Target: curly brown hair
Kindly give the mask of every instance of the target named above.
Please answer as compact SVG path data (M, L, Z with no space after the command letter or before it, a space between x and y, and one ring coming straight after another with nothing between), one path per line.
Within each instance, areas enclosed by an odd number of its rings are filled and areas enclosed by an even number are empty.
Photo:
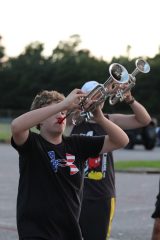
M53 103L59 102L64 100L65 98L65 96L63 94L56 91L52 91L44 90L42 91L36 95L31 105L31 108L29 109L33 110L44 107Z
M36 95L31 105L30 110L33 110L47 106L53 103L57 103L62 101L66 98L65 97L63 94L53 90L52 91L44 90L42 91ZM40 124L38 124L37 127L38 130L40 130Z

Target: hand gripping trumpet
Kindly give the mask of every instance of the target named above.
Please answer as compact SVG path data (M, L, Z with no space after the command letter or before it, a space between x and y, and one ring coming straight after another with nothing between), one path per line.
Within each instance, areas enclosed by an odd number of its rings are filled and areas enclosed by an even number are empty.
M135 63L136 67L134 71L130 74L129 75L129 80L126 88L122 89L118 89L116 93L111 94L110 98L109 96L109 101L110 105L115 105L118 101L122 101L121 102L125 99L124 94L129 91L134 87L136 83L136 79L135 77L138 73L142 72L140 73L148 73L150 70L150 66L147 61L146 61L141 58L139 59L137 59Z
M106 81L104 84L98 84L88 95L84 97L80 100L79 104L81 108L81 111L71 111L67 114L65 118L72 114L72 123L76 125L80 123L84 120L87 121L91 119L93 115L92 114L92 113L96 108L98 106L102 103L106 101L107 98L111 95L113 87L111 86L114 85L116 83L121 84L125 83L129 81L129 75L127 70L121 65L117 63L114 63L110 65L109 70L110 76ZM90 102L91 102L91 104L87 104Z

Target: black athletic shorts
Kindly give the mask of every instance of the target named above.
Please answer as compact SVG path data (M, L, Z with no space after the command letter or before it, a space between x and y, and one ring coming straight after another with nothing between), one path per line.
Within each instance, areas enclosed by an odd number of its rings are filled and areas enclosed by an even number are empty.
M106 240L107 236L109 236L110 235L111 225L114 213L115 207L115 198L110 198L112 199L99 199L95 200L83 199L81 212L80 219L80 225L82 233L83 239L86 240L90 239L93 240Z

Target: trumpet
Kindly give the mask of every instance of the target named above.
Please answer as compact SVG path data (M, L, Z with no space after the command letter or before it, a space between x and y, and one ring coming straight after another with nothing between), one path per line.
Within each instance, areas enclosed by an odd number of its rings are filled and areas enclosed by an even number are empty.
M150 70L150 66L148 62L141 58L139 59L137 59L135 63L136 67L132 73L130 74L129 75L129 80L126 88L122 89L118 89L116 93L111 94L109 98L109 104L111 105L115 105L118 101L122 102L123 101L125 97L124 97L126 92L130 91L135 85L136 83L136 75L141 72L142 73L148 73Z
M79 104L81 108L81 111L77 111L69 113L69 115L72 114L72 121L74 125L76 125L82 122L83 120L88 121L93 117L92 113L101 103L105 102L108 97L110 97L113 87L114 84L115 86L115 83L121 84L125 83L129 81L129 74L127 70L121 65L117 63L114 63L110 65L109 70L110 77L103 83L105 84L99 84L86 96L81 99ZM88 106L87 103L90 102L90 99L93 103Z

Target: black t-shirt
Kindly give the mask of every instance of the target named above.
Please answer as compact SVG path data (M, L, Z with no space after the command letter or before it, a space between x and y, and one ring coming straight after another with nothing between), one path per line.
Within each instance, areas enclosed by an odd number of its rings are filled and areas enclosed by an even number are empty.
M105 153L101 155L99 155L95 158L89 158L87 162L86 161L85 171L85 175L83 193L83 198L86 199L91 199L106 198L110 198L115 197L115 177L114 166L113 157L111 152L107 153ZM98 136L106 134L100 125L97 124L92 122L82 122L81 124L74 126L74 127L71 133L72 135L77 134L91 136Z
M90 156L94 157L102 148L104 141L104 137L95 138L79 136L64 137L62 143L57 145L52 144L43 139L39 134L30 132L29 137L23 146L16 146L12 138L11 144L19 152L19 163L20 175L17 202L17 224L18 232L20 237L40 237L49 240L69 240L74 239L78 240L82 239L78 222L80 211L80 200L83 182L84 164L86 159Z

